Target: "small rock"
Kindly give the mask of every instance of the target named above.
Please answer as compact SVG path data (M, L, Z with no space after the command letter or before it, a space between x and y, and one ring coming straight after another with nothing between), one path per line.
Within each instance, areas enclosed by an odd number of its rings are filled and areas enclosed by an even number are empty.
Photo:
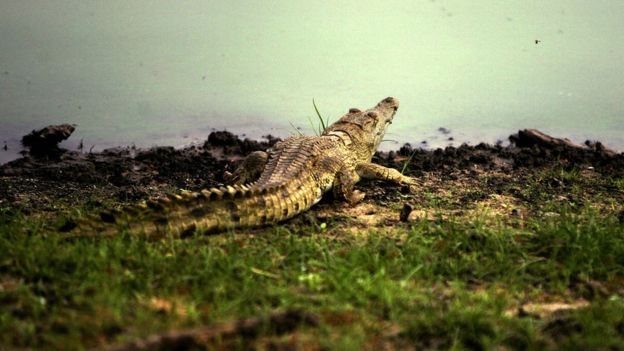
M415 151L409 143L405 143L400 149L399 148L398 155L403 156L409 156Z
M557 178L554 177L550 179L549 178L548 183L551 187L556 188L563 187L564 185L564 183L560 180Z
M208 136L207 143L203 146L205 147L209 145L214 146L234 146L238 144L238 139L233 133L226 131L217 131L212 133Z
M407 222L410 214L413 210L413 209L409 204L405 203L400 213L400 221L405 222Z
M77 227L77 223L75 221L71 220L67 220L57 229L61 232L68 232L72 230Z
M445 135L450 133L451 131L450 129L443 127L439 127L438 130L440 133L445 134Z

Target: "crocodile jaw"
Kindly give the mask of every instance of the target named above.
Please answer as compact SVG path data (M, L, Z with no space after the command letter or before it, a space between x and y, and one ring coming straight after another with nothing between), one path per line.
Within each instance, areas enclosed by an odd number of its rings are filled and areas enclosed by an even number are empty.
M365 111L361 111L357 108L353 108L346 114L324 131L323 135L337 135L344 134L348 136L350 140L350 148L354 149L358 154L366 153L371 157L376 151L384 136L386 128L391 122L399 106L398 98L389 97L379 102L376 106Z
M367 115L372 112L377 114L377 122L372 131L371 132L370 149L371 153L374 153L383 139L388 126L392 123L393 118L399 106L399 100L393 97L389 97L377 103L376 107L366 111Z

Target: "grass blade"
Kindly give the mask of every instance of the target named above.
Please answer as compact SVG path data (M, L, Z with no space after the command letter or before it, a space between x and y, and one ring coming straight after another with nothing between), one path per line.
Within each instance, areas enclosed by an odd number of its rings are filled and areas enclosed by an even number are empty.
M290 126L297 132L299 136L304 136L304 134L296 127L295 126L292 122L289 121Z
M410 155L406 161L405 159L405 161L402 168L401 173L402 175L405 172L410 162L415 155L415 154L418 150L419 149L415 149Z
M321 115L317 106L314 99L312 99L313 105L316 113L321 124L322 130L325 130L327 126L328 122L326 125L326 123Z

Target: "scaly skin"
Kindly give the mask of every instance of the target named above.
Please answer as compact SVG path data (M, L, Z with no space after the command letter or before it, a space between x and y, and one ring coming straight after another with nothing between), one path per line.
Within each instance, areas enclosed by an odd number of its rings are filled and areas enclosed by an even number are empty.
M372 157L380 143L387 127L391 122L399 104L397 99L389 97L381 101L374 107L365 111L352 109L324 131L321 136L295 136L280 142L267 154L260 152L253 153L231 177L239 183L225 188L204 190L200 192L175 195L155 201L148 201L146 206L139 206L114 213L102 213L99 219L85 223L82 227L87 230L112 233L125 228L135 232L150 234L169 232L181 236L198 232L217 232L233 228L254 227L283 221L309 209L320 200L324 193L330 190L353 205L364 198L364 194L353 190L354 185L361 177L384 179L399 183L415 184L414 180L401 174L397 170L370 163Z

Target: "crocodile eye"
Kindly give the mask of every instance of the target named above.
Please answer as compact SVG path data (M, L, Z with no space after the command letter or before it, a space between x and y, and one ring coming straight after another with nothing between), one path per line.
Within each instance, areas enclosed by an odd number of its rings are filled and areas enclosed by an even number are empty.
M367 113L367 116L375 119L375 121L378 117L378 113L374 111L371 111Z
M378 117L379 117L378 113L374 111L371 111L366 114L367 119L366 117L365 123L368 125L376 126L376 125L378 121Z

